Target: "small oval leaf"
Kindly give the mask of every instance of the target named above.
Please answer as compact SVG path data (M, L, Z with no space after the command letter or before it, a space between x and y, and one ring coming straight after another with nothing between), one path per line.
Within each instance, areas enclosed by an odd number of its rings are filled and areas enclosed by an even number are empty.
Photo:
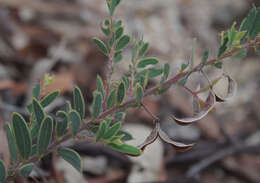
M38 148L38 154L40 155L46 152L47 149L49 144L50 144L53 131L53 121L51 117L47 116L43 121L41 125L39 133L37 146Z
M85 104L83 96L81 90L77 87L75 87L73 92L74 106L75 110L80 114L81 119L84 119L85 115Z
M124 29L123 27L120 27L116 30L115 35L115 39L117 40L118 39L123 35Z
M106 55L108 55L108 51L107 47L100 39L95 37L96 38L93 38L94 43L95 43L102 52Z
M148 43L144 43L141 48L139 52L138 56L141 57L145 55L149 47L149 43L147 42Z
M139 148L126 144L109 143L108 143L107 145L114 150L128 155L133 156L138 156L142 154L142 152Z
M111 109L116 103L116 90L113 90L110 94L107 101L107 109Z
M107 125L106 121L103 121L99 126L96 137L96 140L95 141L97 142L101 140L102 138L103 140L103 137L107 129Z
M67 148L59 148L57 151L60 156L66 161L74 167L77 171L82 172L82 162L80 157L78 153L71 149Z
M1 159L0 162L0 182L4 182L6 177L6 169L3 161Z
M136 99L139 106L141 106L141 103L144 96L144 92L142 86L138 83L137 82L136 89Z
M32 102L33 112L34 116L38 125L39 125L39 127L42 122L45 116L43 109L40 103L35 99L34 98Z
M81 119L79 113L77 111L73 110L68 114L68 115L70 127L71 127L72 133L74 136L77 134L80 128L81 123Z
M20 168L19 167L19 172L21 176L25 178L29 177L29 176L32 171L34 167L34 164L32 163L24 165Z
M196 115L192 117L182 118L178 118L172 115L172 117L178 124L183 125L188 125L197 121L201 119L207 115L214 107L216 100L215 94L214 94L212 90L210 90L209 94L206 100L204 108Z
M123 122L119 122L117 123L116 123L108 129L106 131L103 137L105 139L109 139L117 134L121 127L122 123Z
M37 99L38 99L38 98L40 95L40 83L37 83L35 87L33 88L32 92L32 96Z
M14 112L12 116L12 127L15 138L16 144L19 152L22 158L26 160L27 159L30 157L32 146L32 142L30 132L28 127L25 121L21 115L15 112Z
M95 91L94 94L94 99L92 105L92 117L95 119L98 117L102 110L102 94L99 92Z
M5 127L6 135L8 142L9 151L11 156L12 161L15 162L17 161L17 150L16 148L14 136L11 128L9 124L6 124Z
M125 97L125 86L123 82L121 82L118 87L117 92L117 104L120 105L123 101Z
M121 131L117 131L119 132L115 135L118 136L122 136L121 140L123 141L127 141L132 140L134 139L132 135L129 133L125 131L119 130Z
M144 68L149 65L154 65L158 63L160 61L158 59L153 57L148 57L150 58L145 58L139 61L137 65L138 68Z
M49 105L50 104L56 99L60 92L58 91L59 90L55 91L44 97L40 102L40 103L43 108Z
M117 43L115 47L115 50L118 51L126 47L130 40L130 36L126 35L125 35L121 37Z
M98 74L96 82L96 87L98 91L102 94L102 98L104 99L105 95L106 91L105 93L103 82L102 79Z
M56 123L56 133L57 137L59 137L63 136L66 132L68 125L68 117L66 113L67 112L61 111L59 111L55 114L59 117L64 119L60 120L57 120Z

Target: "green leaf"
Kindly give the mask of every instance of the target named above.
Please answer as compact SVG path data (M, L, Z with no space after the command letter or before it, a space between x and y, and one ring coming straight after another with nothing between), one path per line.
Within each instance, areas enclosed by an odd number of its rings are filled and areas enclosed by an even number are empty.
M145 75L140 78L140 83L143 88L144 89L145 89L148 83L149 77L149 70L146 70Z
M40 83L36 84L37 85L33 88L32 92L32 96L37 99L38 99L38 98L40 95Z
M116 52L114 56L114 61L113 59L114 63L119 63L123 58L122 51L117 51L119 52Z
M79 130L80 128L81 123L81 119L79 113L77 111L73 110L68 114L69 123L72 131L73 136L74 135L75 136Z
M163 73L163 69L149 68L151 69L148 69L149 74L148 77L149 78L153 78L158 76L162 74Z
M104 99L106 91L105 93L105 91L104 87L103 82L100 76L98 74L96 82L96 86L97 90L101 93L102 97L102 99Z
M101 25L101 29L103 33L107 36L109 36L111 34L111 30L108 28L106 28Z
M105 27L106 26L109 26L110 24L110 22L107 18L104 22Z
M134 139L132 135L129 133L125 131L119 130L121 131L117 131L119 132L115 135L118 136L122 136L121 140L123 141L127 141L132 140Z
M240 45L240 41L244 36L246 33L246 31L241 31L243 32L237 32L237 34L236 34L234 42L238 42L238 45Z
M144 95L143 89L141 85L138 83L137 82L136 89L136 99L139 106L141 106L142 99Z
M72 109L70 101L66 101L66 102L65 110L68 114Z
M124 82L126 90L128 90L130 86L130 81L128 77L127 76L123 76L122 79L123 83Z
M100 92L96 91L95 91L93 95L94 99L92 105L92 117L95 119L98 117L102 110L102 94Z
M222 67L222 62L216 62L214 65L216 68L221 69Z
M145 77L145 76L148 70L148 79L156 77L162 74L163 73L163 69L151 68L150 69L146 69L141 71L136 74L135 80L138 81L139 81L141 77Z
M117 40L118 39L123 35L124 29L123 27L120 27L116 30L115 35L115 39Z
M112 36L108 43L109 47L111 48L113 45L115 41L115 36Z
M40 125L43 120L45 116L43 109L40 103L34 98L32 102L33 112L35 113L33 113L35 118L38 125Z
M108 143L107 145L114 150L122 153L130 155L137 156L142 154L142 152L139 148L126 144L109 143Z
M125 119L126 113L124 112L119 112L114 115L114 119L117 121L123 121Z
M149 46L149 43L147 42L143 44L139 52L138 56L141 57L145 55L148 50Z
M59 137L63 136L66 132L68 125L68 118L67 114L63 111L59 111L55 114L58 116L64 119L60 120L57 120L56 123L56 133L57 137Z
M49 116L47 116L43 121L41 125L39 133L37 146L38 150L38 154L40 155L46 152L47 148L51 141L53 130L53 121L51 117Z
M149 57L151 58L145 58L139 61L139 63L137 65L138 68L144 68L149 65L154 65L158 63L159 62L157 58Z
M101 140L102 138L103 140L103 137L107 129L107 125L106 121L103 121L99 126L96 138L95 142L96 141L97 142Z
M243 38L241 40L243 43L244 41L245 40L247 35L251 35L250 34L252 31L253 30L256 17L257 11L255 7L251 9L248 15L243 21L240 27L239 31L242 32L240 31L245 31L245 30L247 31Z
M113 90L112 91L109 96L107 102L107 106L106 107L107 109L111 109L116 103L116 90L115 89Z
M40 103L43 108L49 105L50 104L56 99L60 92L58 91L59 90L55 91L51 93L42 99Z
M209 51L207 50L206 50L203 55L202 60L202 64L205 64L208 59L209 55Z
M7 136L9 150L11 157L12 161L15 162L17 161L17 152L15 143L15 139L13 133L9 124L6 124L5 126L6 138Z
M67 148L59 148L57 151L60 156L66 161L74 167L77 171L82 172L82 162L80 157L78 153L71 149Z
M38 135L40 127L41 124L35 123L33 123L31 129L31 136L32 140L36 138Z
M21 176L25 178L29 177L29 176L32 171L34 167L34 164L32 163L28 163L30 164L23 165L23 166L19 168L19 172Z
M235 28L236 22L234 22L231 29L229 30L228 31L228 41L227 46L229 50L231 49L234 41L236 37L236 32Z
M260 8L259 8L257 13L256 14L254 24L251 31L249 32L249 36L251 40L255 39L256 37L260 32Z
M182 64L181 67L181 71L183 71L187 68L189 64Z
M113 16L115 9L119 4L121 0L109 0L111 1L109 5L110 15L111 16Z
M37 145L38 144L33 144L32 147L31 155L29 156L35 156L37 153L37 148L38 150Z
M126 47L127 45L130 41L130 36L126 35L123 35L119 40L115 46L115 50L118 51Z
M117 122L119 123L115 123L114 125L107 129L103 137L103 139L109 139L115 135L117 134L121 127L122 123L123 122Z
M170 70L170 66L167 62L165 65L164 63L163 76L165 80L168 78Z
M81 119L84 119L85 115L85 104L83 96L80 89L77 87L75 87L73 93L74 108L80 115Z
M120 20L122 19L118 20L115 22L114 23L112 27L113 30L117 30L121 25L122 27L122 20Z
M247 56L248 50L247 48L244 49L235 54L234 57L239 58L239 59L243 58Z
M108 55L108 53L109 53L106 45L98 38L94 37L93 40L94 42L102 52L103 53L106 55Z
M223 39L222 42L221 46L219 47L217 57L219 58L224 54L227 49L228 38L226 34L226 32L225 32L222 39Z
M3 161L1 159L0 162L0 182L4 182L6 178L6 169Z
M125 97L125 86L123 82L121 82L118 87L117 92L117 104L120 105L123 101Z
M20 154L23 159L27 159L29 158L31 153L32 143L30 132L28 127L25 121L21 115L15 112L12 115L12 127L15 138L16 143L18 150Z

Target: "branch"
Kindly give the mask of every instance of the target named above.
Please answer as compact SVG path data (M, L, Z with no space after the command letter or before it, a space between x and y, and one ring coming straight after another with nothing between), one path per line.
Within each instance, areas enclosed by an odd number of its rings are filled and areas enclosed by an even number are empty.
M105 118L110 115L114 114L120 110L120 109L130 105L136 103L136 97L132 97L129 99L121 105L120 106L116 106L112 108L101 113L101 114L98 119L94 120L85 120L78 133L85 130L89 129L89 125L92 123L99 123ZM155 86L145 91L144 96L148 96L158 92L159 88L163 89L171 85L175 84L183 77L187 74L192 73L199 71L202 65L202 63L200 63L191 70L192 71L186 72L182 72L171 78L165 81L163 84ZM222 60L231 56L235 53L249 47L259 46L260 44L260 39L256 37L256 39L247 43L243 45L239 48L234 49L228 52L221 57L216 59L209 60L203 65L210 65L214 63ZM44 156L52 152L62 143L72 138L72 134L68 131L59 141L53 142L53 143L49 145L48 149L44 155L42 156ZM16 171L25 164L30 163L36 162L39 160L38 156L34 156L24 163L18 163L15 167L15 171ZM8 176L9 180L12 176Z

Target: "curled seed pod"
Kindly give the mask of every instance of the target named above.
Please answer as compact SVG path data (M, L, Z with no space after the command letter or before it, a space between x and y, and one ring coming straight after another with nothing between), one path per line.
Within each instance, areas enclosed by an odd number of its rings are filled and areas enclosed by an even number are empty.
M222 76L225 77L228 79L227 92L226 96L224 97L223 97L219 95L215 92L216 100L216 102L224 102L231 99L236 93L237 88L237 84L235 80L232 79L229 75L225 74Z
M206 100L204 108L198 113L192 117L180 118L174 117L176 116L172 115L172 119L174 119L178 124L183 125L188 125L193 123L203 118L204 117L213 109L216 102L216 100L215 93L211 90L210 90L209 94Z
M147 146L152 143L157 139L158 135L158 131L160 127L159 123L157 122L155 127L150 134L145 140L143 143L138 146L143 152L146 147Z
M193 147L195 145L193 144L184 144L180 142L178 142L171 140L169 136L160 128L159 127L159 132L158 130L159 136L160 138L167 143L171 144L175 149L175 150L179 152L183 152L187 151Z

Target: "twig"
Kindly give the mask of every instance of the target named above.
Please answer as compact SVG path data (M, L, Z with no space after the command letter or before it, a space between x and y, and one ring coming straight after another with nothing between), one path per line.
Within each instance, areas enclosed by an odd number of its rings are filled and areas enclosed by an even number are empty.
M89 129L89 124L94 122L97 123L101 122L104 118L119 111L122 108L135 103L136 101L136 97L129 98L126 102L119 106L116 106L112 108L101 113L101 114L98 119L94 120L84 120L84 124L81 127L79 131L80 132L84 130ZM210 60L205 63L205 65L209 65L216 62L228 57L229 57L235 53L249 47L260 45L260 41L259 39L255 39L255 40L245 44L239 48L238 49L234 49L225 54L220 58ZM62 143L72 138L72 133L71 135L68 131L58 142L53 142L53 143L49 145L48 149L44 155L46 155L51 152L52 152ZM180 79L187 74L189 73L187 72L182 72L164 82L161 86L161 89L165 88L171 85L176 84L179 80ZM146 90L144 94L144 97L152 94L157 92L159 87L160 86L155 86L151 88ZM37 156L34 156L29 159L26 163L31 163L35 162L39 160ZM196 72L200 70L201 64L198 64L197 66L193 68L191 72ZM25 164L21 163L20 164L16 166L15 170L17 170L22 166ZM11 179L10 175L8 178ZM217 158L213 159L214 160Z
M233 145L229 147L224 148L220 150L208 157L207 157L191 167L188 171L186 175L187 181L188 181L199 175L201 171L202 171L208 167L212 164L228 156L238 153L250 151L250 150L260 148L260 144L254 145L249 145L244 143L239 146L235 146Z

